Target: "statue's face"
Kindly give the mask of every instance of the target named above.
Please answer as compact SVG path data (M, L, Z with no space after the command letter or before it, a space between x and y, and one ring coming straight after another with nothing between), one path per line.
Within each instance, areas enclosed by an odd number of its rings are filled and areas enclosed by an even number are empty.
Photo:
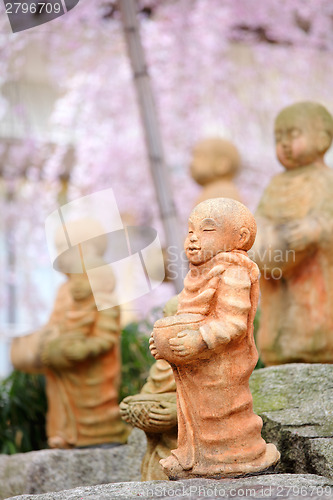
M281 114L278 118L275 125L275 133L276 151L277 157L281 164L288 170L308 165L317 160L319 155L317 146L318 134L317 130L313 127L310 121L303 116L296 117L288 114L285 115Z
M207 139L197 144L194 149L190 166L191 175L195 181L202 185L204 185L230 173L232 169L231 161L223 147L214 139Z
M92 293L91 286L89 282L88 278L86 274L70 274L69 277L70 292L72 296L75 301L81 301L87 299Z
M186 238L184 246L187 257L190 262L195 265L203 264L222 251L229 251L235 248L233 236L228 229L228 224L224 221L222 217L214 218L206 214L192 214L189 220L189 227L188 234Z

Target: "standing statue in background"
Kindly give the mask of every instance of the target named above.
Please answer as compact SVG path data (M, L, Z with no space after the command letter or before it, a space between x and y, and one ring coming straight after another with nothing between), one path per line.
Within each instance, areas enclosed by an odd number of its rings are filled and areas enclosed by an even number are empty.
M150 370L148 379L146 383L143 387L140 394L126 397L121 403L120 407L122 418L128 423L145 431L147 439L147 449L141 467L141 481L164 480L168 479L158 462L169 455L171 449L177 446L177 417L176 394L176 386L172 368L168 362L160 359L156 361ZM169 316L176 313L178 304L177 296L169 300L164 309L164 315Z
M262 296L260 326L257 340L262 359L266 365L296 362L333 363L333 172L324 162L324 155L331 145L333 134L333 118L320 103L302 102L286 107L278 116L275 123L276 155L286 171L274 177L264 192L257 211L258 235L254 248L254 258L261 271L261 290Z
M200 185L203 186L202 193L196 201L197 204L208 199L221 197L230 198L241 201L238 190L234 183L234 179L240 167L240 156L235 146L230 142L224 139L218 138L208 138L200 141L195 145L190 166L191 177Z
M280 456L274 444L266 444L261 435L262 419L254 414L249 386L249 378L256 365L258 358L253 336L253 323L259 295L258 268L246 253L252 247L256 233L256 224L253 216L243 204L231 199L218 198L201 202L190 214L188 235L185 242L185 251L190 263L190 269L185 279L176 314L159 320L155 324L150 343L151 351L155 358L169 361L173 370L177 389L178 447L172 451L169 457L160 461L164 471L170 479L198 477L219 478L263 471L276 463Z
M31 373L43 373L46 377L46 387L48 404L47 423L47 431L48 443L51 448L67 448L126 442L129 430L121 420L118 402L121 366L120 349L120 311L115 298L112 294L115 282L111 269L104 266L95 276L94 293L100 293L100 298L106 296L110 308L98 311L87 274L83 273L67 273L68 280L60 288L55 302L54 309L46 326L36 333L13 340L11 353L14 368ZM92 249L85 262L95 268L100 268L105 262ZM64 255L62 264L65 269L68 265L68 255Z

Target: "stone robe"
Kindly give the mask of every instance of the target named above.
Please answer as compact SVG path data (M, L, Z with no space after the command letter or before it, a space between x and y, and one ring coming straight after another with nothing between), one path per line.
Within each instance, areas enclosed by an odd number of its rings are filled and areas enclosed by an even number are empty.
M118 306L98 312L92 297L90 307L86 306L85 310L71 310L66 313L64 329L64 333L60 333L59 339L66 342L66 337L70 338L72 332L79 333L83 337L72 343L73 349L79 344L83 344L86 352L86 359L75 363L72 367L64 370L50 367L45 371L47 383L46 387L49 405L47 420L47 434L51 440L53 436L60 437L70 446L87 446L113 442L124 443L128 435L128 429L121 420L118 402L118 394L120 382L121 363L120 352L120 319Z
M261 308L260 327L257 339L261 357L266 365L296 362L333 363L333 171L327 167L311 165L282 173L274 177L264 193L256 213L258 228L258 236L254 247L255 259L261 270ZM301 221L310 227L314 234L320 234L313 241L309 240L303 250L294 249L292 243L283 237L288 224Z
M92 296L83 306L74 304L70 294L68 281L60 287L49 322L43 329L28 336L15 339L12 345L11 355L14 368L31 373L43 373L46 377L46 388L48 404L47 421L47 430L48 442L51 447L65 448L95 445L106 443L126 443L129 430L120 417L118 398L121 368L120 345L120 320L119 307L98 311ZM61 348L66 345L73 350L79 348L83 354L83 361L74 361L65 367L66 356ZM47 350L53 356L48 360L42 355Z

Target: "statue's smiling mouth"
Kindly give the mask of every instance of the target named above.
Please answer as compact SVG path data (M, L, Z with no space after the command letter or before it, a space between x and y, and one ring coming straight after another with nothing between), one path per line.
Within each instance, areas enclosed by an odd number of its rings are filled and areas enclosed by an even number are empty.
M201 250L201 247L197 246L189 246L188 249L189 252L195 252Z
M284 148L283 150L283 154L285 158L290 159L292 158L292 153L291 149L287 147L288 148Z

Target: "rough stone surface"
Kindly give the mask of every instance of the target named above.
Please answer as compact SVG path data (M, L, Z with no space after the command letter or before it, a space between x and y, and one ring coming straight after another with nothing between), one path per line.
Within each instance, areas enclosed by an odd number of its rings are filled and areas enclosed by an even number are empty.
M247 498L261 499L265 498L281 500L288 498L308 500L333 498L333 481L319 476L313 475L270 474L236 479L213 480L203 479L195 479L175 481L168 481L130 482L78 488L61 492L38 495L25 495L14 498L21 500L107 500L120 497L126 499L142 497L147 499L172 498L189 498L193 499L226 498L234 499Z
M21 495L27 493L35 494L58 491L83 486L126 481L140 481L140 468L146 445L146 438L144 433L136 428L129 437L128 444L109 449L95 448L68 450L44 450L9 456L5 455L0 456L0 498L3 499L15 495Z
M289 472L299 474L311 473L333 478L333 365L317 364L290 364L256 370L250 380L250 387L253 395L255 412L264 419L263 436L266 441L273 442L281 452L281 460L277 468L278 472Z
M292 486L296 488L303 485L310 486L331 485L333 480L308 474L316 474L333 478L333 365L292 364L256 370L249 381L254 400L254 409L264 420L263 436L268 441L275 443L281 452L281 461L276 470L281 474L254 477L237 480L237 485L261 485ZM137 429L130 435L129 444L110 450L97 449L75 450L47 450L10 456L0 456L0 499L25 493L32 494L63 490L79 486L108 483L118 483L103 486L82 487L70 492L54 493L38 497L25 496L21 499L57 499L102 498L145 496L143 488L152 485L168 485L173 492L177 485L216 485L214 481L195 480L163 483L119 483L122 481L139 481L141 460L145 451L146 443L144 433ZM221 481L216 484L230 484L230 489L236 480ZM309 498L316 498L317 490L310 491ZM318 495L325 499L330 495L320 494L320 489ZM283 499L277 491L273 494Z

